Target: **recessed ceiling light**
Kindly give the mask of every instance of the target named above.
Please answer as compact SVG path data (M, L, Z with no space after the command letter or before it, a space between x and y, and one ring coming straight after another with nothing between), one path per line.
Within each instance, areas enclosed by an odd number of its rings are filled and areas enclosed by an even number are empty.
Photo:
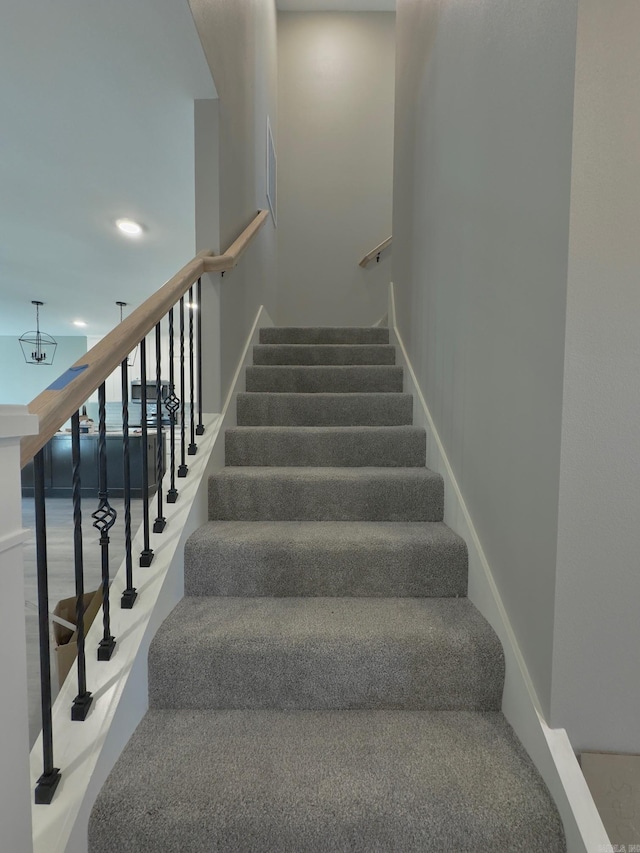
M124 218L116 220L116 225L121 232L128 236L135 237L139 237L143 232L142 226L138 223L129 219Z
M80 320L74 320L72 324L78 327L86 327L87 325L86 321Z

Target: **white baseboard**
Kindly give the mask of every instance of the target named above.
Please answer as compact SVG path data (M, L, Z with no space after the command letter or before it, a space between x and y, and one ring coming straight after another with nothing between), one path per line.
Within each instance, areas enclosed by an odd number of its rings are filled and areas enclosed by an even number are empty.
M32 805L32 816L34 853L87 853L87 830L90 813L97 795L117 759L148 708L147 656L150 643L160 625L184 595L183 559L184 545L189 535L208 520L208 476L224 465L224 429L236 423L236 399L238 391L244 390L244 369L251 361L253 344L257 342L260 326L273 326L272 320L261 305L248 337L221 414L204 415L205 434L199 438L197 454L188 457L189 475L178 481L179 497L177 503L165 505L166 528L162 534L152 534L151 545L155 555L150 568L134 568L134 583L139 593L133 610L121 610L119 604L121 593L126 587L124 563L111 584L111 629L117 641L115 653L110 663L98 662L94 653L102 634L102 619L96 619L87 635L87 684L95 699L87 719L83 723L70 721L70 708L77 691L75 667L63 685L53 707L54 759L63 775L51 805ZM42 770L42 740L40 735L31 752L32 789ZM133 541L134 554L142 549L140 530ZM153 505L150 509L151 528L156 509Z
M564 824L568 853L599 853L610 848L609 840L564 729L549 729L542 715L539 702L524 659L479 538L432 418L397 326L393 283L389 289L389 317L390 342L397 346L398 362L404 369L405 392L413 394L414 424L427 430L427 466L443 476L445 489L445 522L466 541L469 553L469 598L492 626L501 640L505 654L506 672L503 700L503 712L540 772L555 801Z

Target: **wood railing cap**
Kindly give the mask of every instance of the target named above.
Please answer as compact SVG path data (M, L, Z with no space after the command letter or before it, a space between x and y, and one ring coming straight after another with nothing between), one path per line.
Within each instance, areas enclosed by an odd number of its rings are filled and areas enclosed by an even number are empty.
M359 266L366 267L368 263L379 255L384 250L391 245L393 237L389 236L388 238L383 241L363 257L359 263Z
M268 211L258 211L250 223L224 254L216 256L209 250L202 251L97 344L73 364L67 373L75 368L81 368L69 382L58 390L46 389L28 404L28 411L39 416L39 429L37 435L24 437L21 442L21 467L25 466L59 429L86 401L89 397L182 297L204 272L228 271L233 268L268 217Z

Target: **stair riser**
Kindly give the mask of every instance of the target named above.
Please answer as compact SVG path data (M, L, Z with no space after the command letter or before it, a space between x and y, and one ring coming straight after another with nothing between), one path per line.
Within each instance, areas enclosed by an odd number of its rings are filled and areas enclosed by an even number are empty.
M431 546L408 544L400 548L392 541L385 548L378 543L368 546L366 542L329 546L315 540L291 543L203 540L192 539L187 542L185 550L185 594L192 596L243 596L444 597L465 596L467 592L467 550L462 540Z
M566 853L561 820L547 790L501 714L458 712L300 712L150 711L138 728L93 808L88 834L90 853L303 853L421 853Z
M213 520L238 520L373 521L443 521L444 494L442 480L435 475L431 480L412 478L386 480L383 476L336 482L332 480L294 481L278 476L258 479L250 477L211 477L209 484L209 517Z
M298 644L246 642L233 639L208 642L207 653L194 658L180 652L168 659L164 648L157 654L153 643L149 655L149 693L151 708L312 710L351 709L443 710L500 710L501 686L495 676L503 670L501 656L486 658L469 648L446 648L439 639L418 638L408 646L388 638L382 643L331 642L306 638Z
M415 428L346 428L313 430L312 428L227 429L225 437L225 459L228 466L244 466L399 467L424 466L426 461L426 437L423 430Z
M395 347L382 345L283 345L256 345L253 349L253 365L395 365Z
M328 393L370 393L403 392L403 376L401 367L381 365L379 366L251 366L246 369L246 391L251 392Z
M382 327L337 327L276 327L260 329L260 344L389 344L389 329Z
M242 393L237 396L237 421L239 426L380 426L411 425L413 416L413 400L411 395L394 394L288 394Z

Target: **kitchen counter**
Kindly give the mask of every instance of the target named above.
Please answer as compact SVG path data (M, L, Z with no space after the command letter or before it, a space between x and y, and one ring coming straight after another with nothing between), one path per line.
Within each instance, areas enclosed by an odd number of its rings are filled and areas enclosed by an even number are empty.
M44 447L45 497L72 497L72 454L70 433L57 433ZM98 496L98 433L80 433L81 464L80 468L82 497ZM114 497L123 497L123 432L106 432L107 486L109 494ZM139 430L129 430L131 481L131 498L142 498L142 436ZM147 433L148 472L150 493L155 492L157 485L157 433L154 427ZM29 463L22 471L22 493L25 498L33 495L33 463ZM166 441L162 436L162 465L165 470Z

